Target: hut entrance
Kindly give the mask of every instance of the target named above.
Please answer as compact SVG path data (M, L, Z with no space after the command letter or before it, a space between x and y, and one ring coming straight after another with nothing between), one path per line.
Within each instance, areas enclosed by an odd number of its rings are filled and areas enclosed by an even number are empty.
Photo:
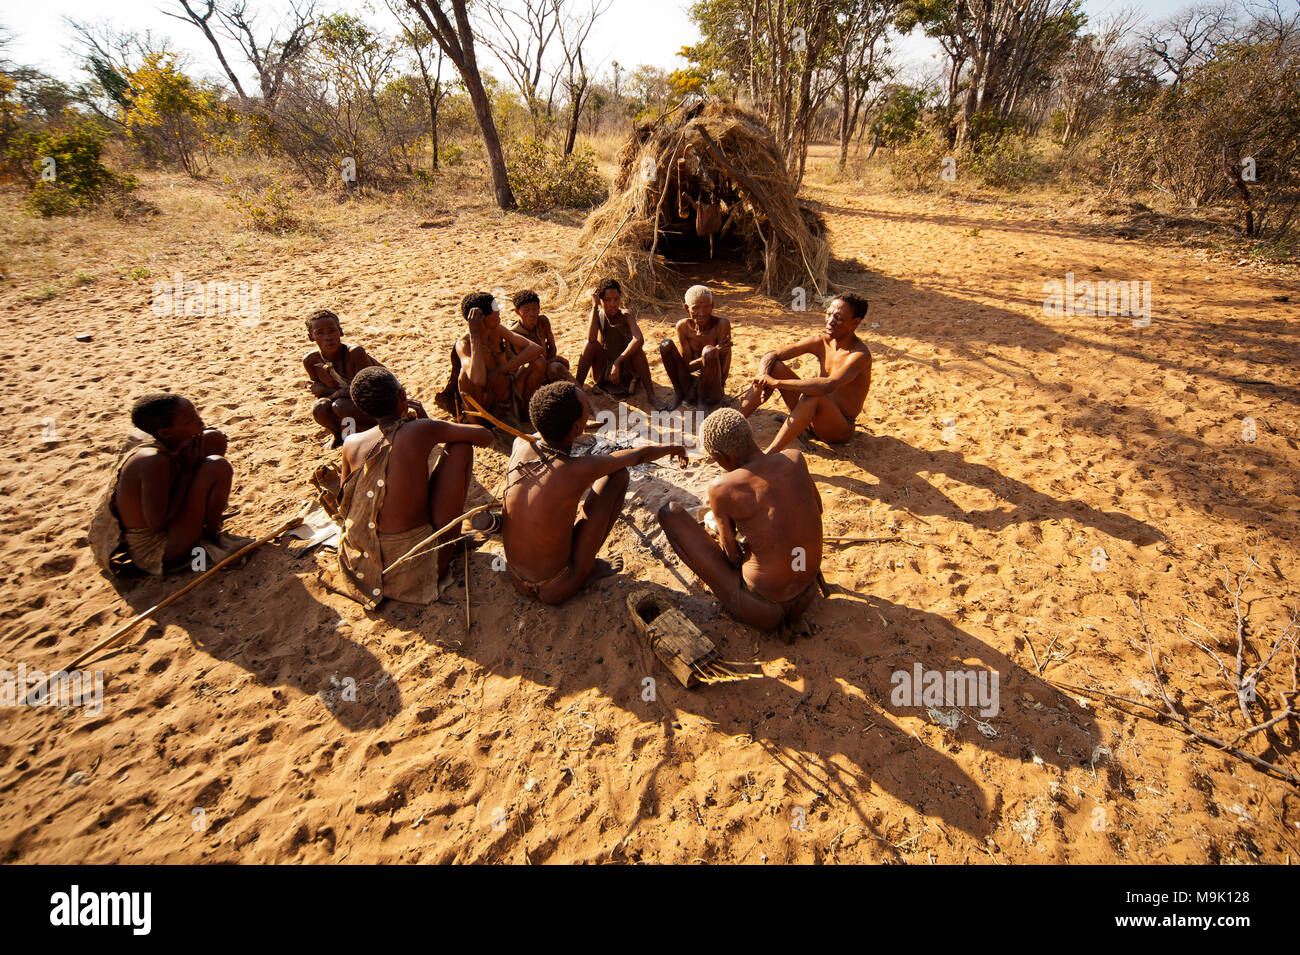
M794 287L804 287L810 299L826 292L829 254L822 217L798 199L781 153L763 119L731 102L695 102L652 122L639 123L618 154L619 168L608 200L587 217L574 254L558 267L541 262L522 263L524 272L556 271L560 288L578 301L597 276L618 278L626 296L644 306L665 307L673 304L683 276L673 267L689 263L692 274L709 271L709 262L742 264L751 283L769 296L786 299Z

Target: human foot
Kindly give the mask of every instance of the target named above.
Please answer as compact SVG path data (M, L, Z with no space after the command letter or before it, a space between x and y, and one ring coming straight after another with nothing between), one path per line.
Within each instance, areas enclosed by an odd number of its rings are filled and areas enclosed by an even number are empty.
M587 581L589 583L621 573L625 563L621 556L615 556L608 560L598 558L594 563L591 571L588 576Z

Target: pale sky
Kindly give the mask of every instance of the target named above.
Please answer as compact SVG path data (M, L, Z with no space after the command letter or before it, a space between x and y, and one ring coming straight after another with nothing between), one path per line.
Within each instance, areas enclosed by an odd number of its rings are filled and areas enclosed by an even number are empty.
M0 14L0 24L12 34L7 58L18 64L36 67L65 80L81 79L79 57L74 53L64 17L95 22L108 18L117 29L148 30L171 39L171 47L188 55L192 73L221 77L218 62L198 29L164 15L163 9L180 9L174 0L40 0L8 0ZM589 46L604 78L615 60L625 69L644 62L672 70L685 64L675 53L683 46L698 41L698 34L686 13L689 5L685 0L614 0L611 10L596 26ZM940 63L938 45L916 31L899 44L899 53L911 80L931 70ZM1084 7L1093 20L1136 5L1147 16L1162 17L1187 5L1186 0L1148 0L1138 3L1115 0L1085 0ZM392 16L380 0L372 3L323 0L322 9L345 9L394 32ZM259 21L269 25L286 6L283 0L252 0L250 7L259 12ZM492 72L504 81L507 76L487 63Z

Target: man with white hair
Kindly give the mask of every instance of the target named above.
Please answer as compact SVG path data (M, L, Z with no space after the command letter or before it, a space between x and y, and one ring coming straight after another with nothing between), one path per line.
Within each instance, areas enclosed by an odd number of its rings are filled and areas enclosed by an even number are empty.
M709 407L721 405L731 360L731 326L727 320L713 314L713 294L706 285L694 285L684 295L689 315L676 323L677 344L665 338L659 345L659 354L674 388L675 394L670 410L689 400L695 400Z
M769 631L795 623L816 598L823 543L820 496L800 452L789 450L770 454L759 451L747 420L736 409L715 410L701 425L700 437L706 451L725 472L708 487L709 503L718 528L717 542L682 506L671 502L658 511L658 520L675 552L714 593L728 612L746 624Z

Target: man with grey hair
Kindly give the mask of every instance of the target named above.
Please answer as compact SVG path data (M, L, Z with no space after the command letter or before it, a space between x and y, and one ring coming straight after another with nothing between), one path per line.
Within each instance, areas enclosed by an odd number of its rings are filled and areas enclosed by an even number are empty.
M717 409L703 423L699 432L705 450L725 472L709 485L709 502L717 527L717 541L680 505L671 502L658 511L658 520L675 552L716 595L726 610L742 622L769 631L797 622L816 597L822 550L821 499L800 452L792 450L764 454L756 445L747 420L735 409Z
M696 400L709 407L721 405L731 361L731 326L727 320L713 314L713 293L706 285L694 285L684 295L689 315L676 323L677 344L665 338L659 345L659 354L675 391L674 399L667 409L674 409L687 400Z

